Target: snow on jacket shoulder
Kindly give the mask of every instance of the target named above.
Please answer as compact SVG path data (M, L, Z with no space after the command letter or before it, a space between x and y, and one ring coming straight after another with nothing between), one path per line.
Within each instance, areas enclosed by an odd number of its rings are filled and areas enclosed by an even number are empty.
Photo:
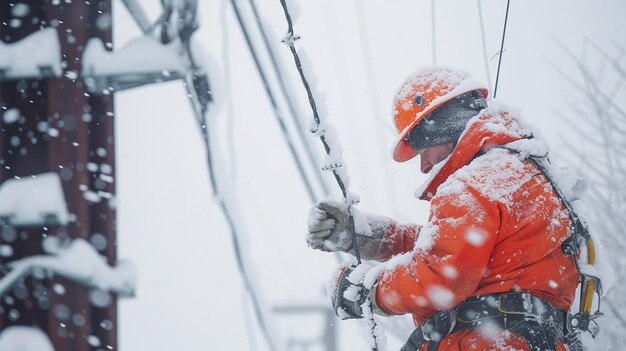
M555 191L534 163L520 154L498 147L528 137L531 133L524 129L508 111L493 103L492 107L470 121L454 151L440 166L419 197L432 201L429 220L421 229L412 250L399 259L392 259L378 279L377 302L383 310L392 314L412 313L416 323L421 323L437 311L451 308L471 296L510 291L528 291L551 302L561 308L570 309L578 280L578 275L573 259L562 254L560 244L569 236L569 218Z

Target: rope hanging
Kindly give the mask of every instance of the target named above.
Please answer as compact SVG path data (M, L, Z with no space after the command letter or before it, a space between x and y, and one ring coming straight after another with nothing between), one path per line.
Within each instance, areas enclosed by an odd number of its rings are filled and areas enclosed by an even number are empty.
M487 81L490 91L492 87L491 75L490 75L488 55L487 54L485 34L483 17L482 10L481 0L477 0L479 19L480 23L483 58L485 67L485 71L487 76Z
M317 106L309 83L303 71L302 63L294 44L300 37L294 34L292 19L286 4L286 0L280 0L288 26L287 34L282 41L290 48L298 73L306 91L310 107L313 113L313 117L315 122L315 127L314 131L321 141L324 147L326 154L331 158L331 148L324 134L324 130L321 127L321 122ZM361 264L360 250L356 233L354 219L351 209L356 200L351 198L349 194L344 180L337 169L344 165L336 164L330 169L337 183L348 206L349 218L349 225L348 230L354 242L354 249L358 264ZM371 312L369 322L373 345L372 344L372 351L379 351L378 342L375 331L377 324Z
M262 333L268 344L270 350L274 351L278 350L276 343L269 330L267 324L268 324L261 307L261 300L250 277L243 258L243 253L241 248L240 237L232 215L222 196L215 177L214 168L206 115L201 109L195 99L195 95L189 87L193 84L186 77L186 86L188 90L188 95L192 105L201 133L206 155L206 163L210 182L214 197L229 227L236 260L238 269L241 275L245 286L249 292L256 318Z
M209 132L209 126L207 122L207 116L209 105L212 100L202 95L210 91L207 79L205 83L197 73L200 69L193 60L191 64L194 70L184 76L184 83L191 106L202 137L202 140L206 155L206 164L210 183L215 200L217 202L230 230L231 237L238 269L241 275L244 285L249 292L256 318L261 330L262 334L266 340L270 350L274 351L278 351L277 343L269 329L268 322L261 306L262 301L255 287L244 259L244 254L241 243L240 232L233 215L232 210L225 201L219 186L215 172L214 163ZM193 14L192 23L195 24L196 8L197 3L193 3L193 8L188 9ZM196 24L190 28L189 36L198 29ZM187 40L186 50L189 50L189 58L193 57L190 52L189 42Z
M317 106L309 83L303 71L301 61L294 44L300 37L294 34L292 20L286 5L285 0L280 0L281 2L288 25L288 31L283 41L289 48L293 56L298 72L307 94L310 107L311 107L316 127L315 129L324 147L326 154L330 156L331 154L331 148L324 134L320 131L321 122ZM330 169L341 191L344 198L348 201L348 205L352 205L353 201L349 201L348 191L345 185L345 181L336 169L343 166L341 165L335 165L335 168ZM355 255L359 264L361 264L360 251L357 242L356 233L354 229L354 219L352 215L350 215L350 224L349 229L353 238L355 241Z
M510 0L507 0L507 5L506 9L504 26L503 31L501 44L500 53L497 71L495 86L494 91L493 98L496 98L497 91L501 65L504 46L505 41L505 37L508 19Z
M304 166L299 158L294 144L288 133L287 128L280 110L278 106L277 100L271 88L264 70L261 65L260 60L255 50L249 33L239 8L239 3L235 0L231 0L232 5L238 22L242 30L246 43L250 50L253 60L263 84L264 89L266 93L281 131L284 136L290 153L296 165L299 174L305 186L308 195L310 199L316 199L316 197L313 186L310 182L306 174Z

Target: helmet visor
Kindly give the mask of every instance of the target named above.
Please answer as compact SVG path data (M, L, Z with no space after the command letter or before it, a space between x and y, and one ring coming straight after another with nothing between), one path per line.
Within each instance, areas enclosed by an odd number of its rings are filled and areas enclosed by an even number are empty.
M431 112L417 125L407 134L406 140L415 152L434 146L451 142L456 142L462 133L468 121L482 109L486 108L487 105L485 100L479 92L475 91L470 91L447 102Z

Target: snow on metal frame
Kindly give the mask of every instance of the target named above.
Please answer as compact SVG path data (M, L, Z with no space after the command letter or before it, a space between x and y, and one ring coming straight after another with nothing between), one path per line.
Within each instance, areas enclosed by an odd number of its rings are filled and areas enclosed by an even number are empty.
M69 216L60 179L58 173L42 173L31 178L13 179L5 181L0 187L0 218L8 222L9 225L16 226L25 226L48 225L54 224L67 225Z
M40 77L60 77L62 73L61 62L61 54L60 45L56 29L52 28L47 28L34 33L19 41L11 44L6 44L0 41L0 80L29 78Z

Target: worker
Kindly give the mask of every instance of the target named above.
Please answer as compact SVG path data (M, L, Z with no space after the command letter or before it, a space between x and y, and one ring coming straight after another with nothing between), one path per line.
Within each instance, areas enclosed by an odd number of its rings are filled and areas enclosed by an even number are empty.
M343 202L323 201L313 206L309 214L307 241L312 248L331 252L338 251L354 254L357 245L363 259L384 262L373 280L355 276L355 266L342 266L331 284L330 293L334 308L341 318L363 318L363 303L367 301L374 313L384 316L411 314L417 327L402 350L566 350L563 339L566 332L567 313L572 305L579 277L574 255L565 253L562 246L571 235L569 214L562 199L535 160L547 157L547 147L520 120L517 114L498 101L487 102L488 88L465 73L445 68L429 68L412 75L401 87L395 96L393 118L399 137L393 153L394 161L405 162L419 155L421 171L429 174L429 179L415 195L430 202L428 222L422 225L404 224L383 216L353 211L356 228L356 243L350 233L350 207Z

